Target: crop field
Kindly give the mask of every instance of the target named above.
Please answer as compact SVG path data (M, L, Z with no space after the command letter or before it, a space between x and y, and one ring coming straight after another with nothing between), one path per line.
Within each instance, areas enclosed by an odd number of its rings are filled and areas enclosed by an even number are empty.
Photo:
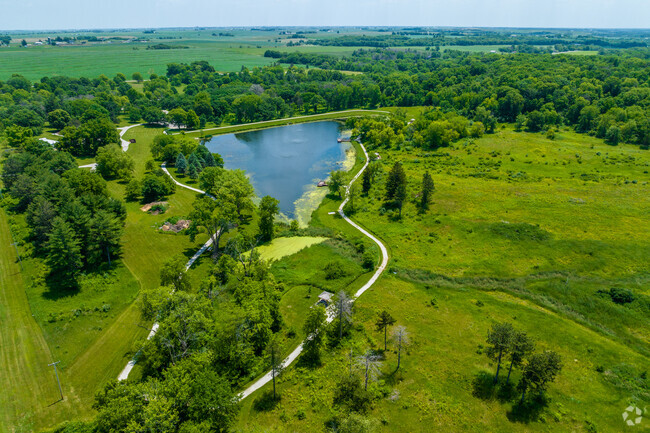
M215 32L224 32L223 28L203 31L158 31L155 35L144 34L140 31L127 31L111 33L92 33L93 36L128 38L133 37L146 38L148 42L135 42L125 43L122 39L108 42L53 46L44 45L21 48L17 44L23 37L30 43L56 36L70 36L89 35L82 33L67 33L11 35L14 40L11 47L0 47L0 81L18 73L31 80L38 80L45 76L63 75L74 77L95 77L102 74L112 77L121 72L129 78L135 72L140 72L146 77L153 73L163 76L166 72L166 65L170 63L190 63L194 61L206 61L217 70L223 72L238 72L243 66L250 68L271 64L274 59L262 57L267 49L304 52L316 54L347 55L353 52L355 47L306 46L286 47L284 43L275 42L279 32L247 31L227 31L234 36L211 36ZM164 44L177 49L146 49L154 44Z

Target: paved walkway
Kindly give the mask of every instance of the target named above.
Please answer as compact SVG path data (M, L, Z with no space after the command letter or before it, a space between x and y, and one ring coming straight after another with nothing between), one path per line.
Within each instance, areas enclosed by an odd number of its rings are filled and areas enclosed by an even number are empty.
M352 301L356 300L360 296L373 285L385 270L389 259L387 248L381 241L347 217L343 210L349 199L349 190L351 186L367 168L369 161L367 151L363 145L359 143L364 153L366 161L363 167L354 177L346 187L346 198L341 204L338 210L341 217L359 231L376 243L380 250L382 255L382 261L369 281L356 292ZM256 381L242 392L239 396L240 400L244 399L268 383L273 379L271 370L262 377ZM298 358L303 349L303 342L295 349L294 349L288 357L284 359L282 365L286 368ZM327 316L327 323L332 322L335 316L330 310Z
M371 278L354 295L353 301L374 285L374 284L385 270L388 262L389 257L387 249L380 240L346 216L343 209L349 200L349 190L351 186L362 174L367 169L369 162L368 154L363 144L359 143L365 157L365 163L361 170L357 173L346 187L346 197L339 207L338 212L343 219L371 240L379 247L382 257L380 264ZM263 376L243 391L239 396L240 400L249 396L272 380L272 372L269 371ZM139 352L130 360L117 378L121 381L127 379L137 360ZM214 199L214 197L199 189L178 182L171 174L163 163L161 167L166 174L179 186L201 194L205 194ZM283 360L283 366L286 367L293 363L301 353L303 349L303 342ZM186 265L187 271L192 265L211 245L213 241L211 238L196 252ZM158 328L158 323L154 323L147 339L153 338ZM327 323L331 322L335 316L330 312L327 316ZM123 130L120 137L130 128L139 125L133 125Z
M131 125L123 127L116 129L119 131L119 135L121 143L121 146L124 152L128 151L128 150L130 143L129 141L123 139L124 134L130 129L139 126L143 125L141 124L137 124L135 125Z

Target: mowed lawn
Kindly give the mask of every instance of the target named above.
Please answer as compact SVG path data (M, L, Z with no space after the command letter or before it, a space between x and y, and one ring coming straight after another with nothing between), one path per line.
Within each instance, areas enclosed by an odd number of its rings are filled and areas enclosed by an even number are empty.
M0 376L0 432L29 431L68 419L78 414L71 403L70 388L65 374L61 374L65 392L66 400L59 402L59 391L57 386L53 368L47 365L55 360L37 323L34 319L25 292L25 283L12 242L7 215L1 209L0 214L0 289L0 351L0 368L2 372Z

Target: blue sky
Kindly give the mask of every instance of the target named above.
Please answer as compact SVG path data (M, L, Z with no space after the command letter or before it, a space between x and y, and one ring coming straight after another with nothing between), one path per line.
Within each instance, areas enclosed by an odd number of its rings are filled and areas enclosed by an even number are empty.
M361 26L381 25L532 27L625 28L650 28L650 0L265 0L98 0L0 0L0 30L33 29L58 29L152 27L313 25L318 26Z

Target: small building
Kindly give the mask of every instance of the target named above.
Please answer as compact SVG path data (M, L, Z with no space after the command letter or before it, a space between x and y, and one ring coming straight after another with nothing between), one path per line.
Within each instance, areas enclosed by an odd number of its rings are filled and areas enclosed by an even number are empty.
M130 138L129 143L133 144L136 143L136 139L131 139Z
M333 293L325 291L318 296L319 299L316 305L322 305L326 307L330 304L331 301L333 296Z

